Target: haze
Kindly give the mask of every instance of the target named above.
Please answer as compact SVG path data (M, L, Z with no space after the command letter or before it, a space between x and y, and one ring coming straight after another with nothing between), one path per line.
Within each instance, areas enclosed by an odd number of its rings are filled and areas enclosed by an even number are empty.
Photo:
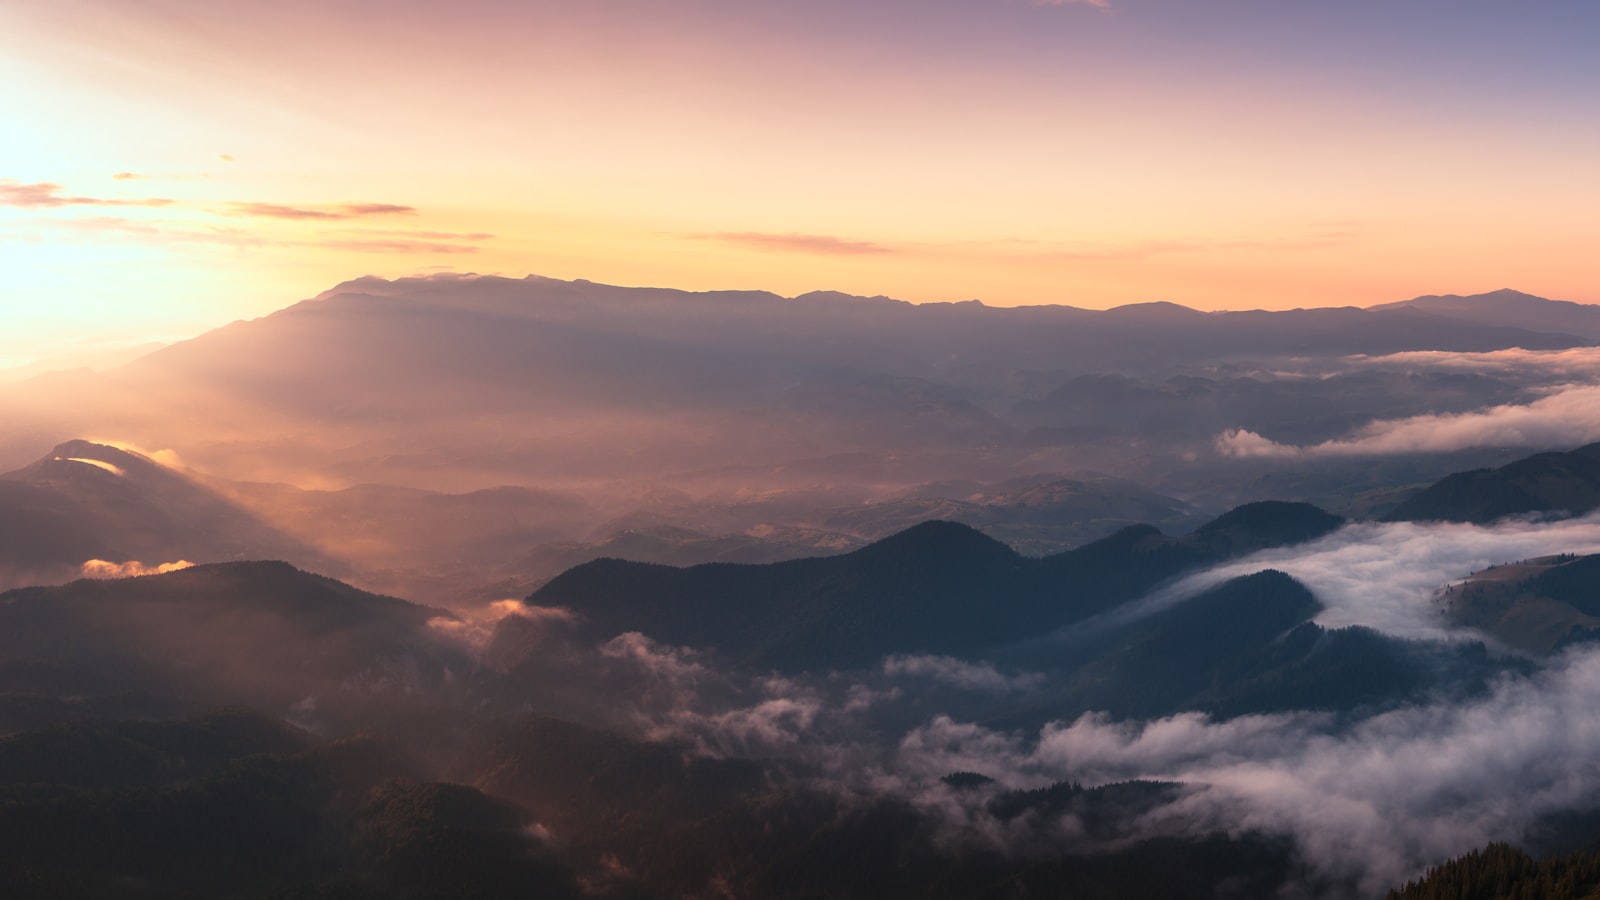
M524 897L926 900L1074 896L1419 900L1466 882L1545 900L1600 873L1600 313L1593 161L1600 157L1592 3L1089 0L410 2L12 0L0 12L0 777L0 892L30 897Z
M1360 305L1513 286L1542 296L1594 302L1596 211L1586 187L1600 137L1590 116L1598 81L1588 41L1600 13L1578 0L1523 6L1494 2L1342 3L967 0L842 2L490 3L247 2L20 0L0 11L0 93L8 121L0 171L0 364L169 340L268 312L353 276L474 271L692 289L834 290L912 300L1107 307L1163 299L1203 309Z

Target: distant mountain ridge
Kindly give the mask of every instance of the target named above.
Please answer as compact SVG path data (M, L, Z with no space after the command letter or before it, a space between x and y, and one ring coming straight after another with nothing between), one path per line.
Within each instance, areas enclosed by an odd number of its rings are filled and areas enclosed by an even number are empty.
M1503 289L1476 295L1426 295L1409 300L1368 307L1378 311L1414 310L1460 321L1492 326L1507 326L1543 332L1577 335L1589 341L1600 341L1600 306L1544 298L1509 289Z
M1527 386L1494 377L1432 371L1415 384L1406 373L1368 371L1323 380L1285 369L1398 352L1572 348L1595 339L1514 320L1486 323L1416 308L1200 312L1159 301L1100 311L1067 306L993 307L975 302L918 304L824 292L787 298L763 291L694 292L531 277L435 276L391 280L362 277L257 320L236 322L99 374L82 371L0 388L0 415L14 426L0 436L0 460L14 468L66 434L107 434L148 447L174 446L197 469L237 481L275 482L329 489L376 484L458 493L515 484L546 488L680 480L794 483L801 467L821 468L817 481L871 484L852 504L919 483L955 479L995 482L1043 471L1108 473L1169 494L1192 496L1192 488L1158 480L1178 467L1218 464L1213 438L1222 430L1241 427L1282 443L1320 443L1376 418L1459 412L1527 399ZM1216 508L1259 498L1234 482ZM841 461L874 459L883 473Z
M205 383L251 393L305 383L319 386L303 399L323 407L380 383L412 388L411 405L440 390L436 380L477 381L492 374L502 382L558 366L592 372L578 394L622 403L614 388L630 385L629 404L670 398L693 408L693 393L705 399L748 396L755 387L842 372L879 372L886 376L939 379L978 367L1053 369L1069 358L1083 372L1133 359L1171 360L1244 353L1385 353L1407 350L1557 349L1585 343L1583 338L1537 332L1518 325L1420 318L1408 310L1342 308L1202 313L1162 302L1095 311L1066 306L995 307L814 294L789 299L761 291L694 292L529 278L438 276L398 279L359 278L261 319L239 322L148 355L112 374L137 384ZM266 348L293 343L298 366L283 371ZM492 394L480 396L490 409L500 405Z

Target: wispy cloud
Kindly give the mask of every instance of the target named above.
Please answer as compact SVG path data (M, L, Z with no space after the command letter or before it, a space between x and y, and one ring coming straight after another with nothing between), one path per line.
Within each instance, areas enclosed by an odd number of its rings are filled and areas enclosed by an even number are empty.
M986 662L973 663L946 656L926 655L901 655L887 657L882 664L884 675L918 677L940 682L965 690L999 694L1031 689L1043 683L1045 676L1035 673L1025 673L1009 676L999 672L993 664Z
M1367 367L1395 369L1433 369L1500 374L1536 378L1545 380L1590 381L1600 379L1600 347L1576 347L1562 350L1532 350L1513 348L1482 352L1452 351L1410 351L1378 356L1356 356L1346 358L1350 364Z
M475 254L481 249L473 243L494 238L492 234L420 231L343 229L312 238L283 239L264 235L248 228L195 227L181 222L148 222L103 215L54 220L41 216L17 224L35 235L51 233L80 240L113 237L124 240L155 244L211 244L243 249L274 247L327 249L380 254Z
M846 240L836 236L790 233L734 232L717 233L692 236L698 239L711 240L768 250L807 253L825 255L862 255L885 254L895 252L891 248L872 242Z
M157 198L131 199L112 199L62 195L62 185L48 182L23 183L12 180L0 180L0 206L27 208L52 208L68 206L133 206L154 207L165 206L172 203L171 199Z
M1223 455L1242 458L1290 458L1332 456L1360 456L1405 453L1448 452L1478 446L1551 447L1589 443L1600 440L1600 386L1582 385L1561 387L1554 393L1526 405L1508 404L1463 414L1433 414L1373 422L1348 436L1305 447L1279 443L1251 430L1235 429L1223 433L1214 440L1217 451Z
M295 207L271 203L235 201L228 204L230 214L257 217L296 220L343 220L371 216L409 215L417 212L414 207L393 204L371 203L347 203L326 207Z
M1600 513L1556 522L1508 521L1489 526L1454 523L1353 523L1311 543L1262 551L1228 563L1193 573L1100 617L1062 631L1055 638L1068 643L1078 636L1120 626L1193 598L1232 579L1270 568L1286 573L1308 587L1324 607L1314 620L1327 628L1365 626L1400 638L1445 641L1482 639L1482 634L1452 628L1433 601L1435 593L1447 584L1492 565L1555 552L1600 553Z
M477 253L480 248L470 244L453 244L440 242L396 239L385 240L344 240L316 242L316 246L327 248L360 252L383 253L423 253L446 254L466 254Z
M340 206L343 211L352 216L386 215L395 214L414 214L416 211L414 207L394 204L372 203L347 203Z
M469 241L485 241L496 237L494 233L476 232L463 233L459 232L368 229L344 229L339 232L361 238L382 237L421 240Z
M1107 0L1028 0L1033 6L1065 6L1074 5L1089 6L1101 9L1111 9L1111 3Z

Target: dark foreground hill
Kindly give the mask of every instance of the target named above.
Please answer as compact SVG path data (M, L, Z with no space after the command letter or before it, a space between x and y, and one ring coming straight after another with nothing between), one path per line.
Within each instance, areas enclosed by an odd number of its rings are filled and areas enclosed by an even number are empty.
M65 726L0 738L0 755L13 777L0 779L0 893L15 898L508 898L642 898L719 895L758 898L1021 898L1037 896L1156 896L1195 899L1277 894L1297 872L1291 846L1261 833L1212 830L1185 836L1141 835L1139 820L1184 798L1186 785L1129 781L1089 788L1065 782L1034 790L1008 790L976 772L919 785L923 798L826 785L791 766L771 762L693 758L680 746L632 741L565 722L526 716L483 728L448 782L429 780L422 767L394 742L363 735L329 741L247 711L227 710L182 720ZM940 813L940 806L965 810L975 823L1007 833L1006 844L966 831Z
M1534 513L1584 514L1600 506L1600 442L1565 452L1542 452L1495 469L1481 469L1449 475L1398 506L1384 518L1388 521L1451 521L1483 524L1511 515Z
M535 837L525 811L467 786L426 781L422 767L391 742L361 735L328 742L269 718L236 709L181 720L62 726L0 738L0 892L10 898L409 897L581 897L572 871Z
M0 593L0 700L10 717L0 740L0 880L6 896L571 897L745 896L757 900L1078 896L1213 898L1294 894L1352 896L1352 886L1309 874L1292 838L1223 819L1191 822L1184 809L1206 787L1164 781L1020 783L1004 757L962 757L963 772L892 769L901 737L940 718L1024 734L1093 709L1120 717L1314 710L1346 715L1478 691L1500 667L1472 646L1430 651L1362 629L1318 626L1319 601L1288 575L1262 570L1128 618L1125 604L1195 568L1330 533L1341 520L1303 503L1244 506L1180 538L1140 526L1075 551L1031 560L963 525L929 522L844 556L765 565L713 565L682 569L603 561L571 570L498 625L495 638L530 636L519 657L469 652L470 622L275 563L224 563L153 576ZM897 653L905 664L964 667L1009 683L952 708L950 690L896 675L884 659ZM779 727L798 720L792 742L712 745L706 731ZM842 709L857 687L878 698L856 713ZM220 702L261 710L192 714ZM682 647L651 647L628 630ZM562 697L569 721L548 716Z
M1590 900L1600 896L1600 853L1590 851L1537 860L1519 848L1497 842L1432 868L1425 875L1389 892L1387 900Z

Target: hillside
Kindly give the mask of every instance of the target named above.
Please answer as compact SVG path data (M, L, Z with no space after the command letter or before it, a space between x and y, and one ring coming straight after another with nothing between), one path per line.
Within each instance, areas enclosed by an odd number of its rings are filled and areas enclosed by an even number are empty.
M1539 453L1494 469L1481 469L1449 475L1405 501L1383 518L1387 521L1449 521L1485 524L1507 516L1531 513L1580 515L1600 506L1600 444L1591 444L1571 451Z
M58 579L77 574L81 565L92 558L117 563L136 561L152 567L173 561L214 562L279 557L326 571L340 571L332 558L264 523L257 516L185 474L132 451L81 439L60 444L29 466L0 475L0 538L0 577L0 588Z
M294 709L307 721L345 721L384 704L397 705L444 689L453 676L470 671L471 662L457 647L441 639L426 623L449 613L367 593L278 561L203 565L165 574L109 580L82 580L58 587L21 588L0 596L0 731L42 717L76 718L122 695L133 695L135 704L188 710L239 702L283 715Z

